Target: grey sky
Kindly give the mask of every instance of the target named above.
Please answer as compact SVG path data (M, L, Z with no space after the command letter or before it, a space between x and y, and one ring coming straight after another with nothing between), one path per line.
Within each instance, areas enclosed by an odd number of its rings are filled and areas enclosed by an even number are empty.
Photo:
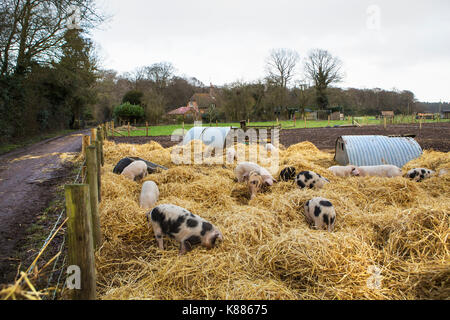
M206 84L220 85L238 80L253 81L264 77L265 60L272 48L294 48L304 59L312 48L326 49L343 61L346 78L339 86L346 87L412 90L421 101L450 101L450 0L406 1L323 0L319 1L255 0L167 0L163 1L127 0L98 0L112 17L111 21L93 34L94 40L99 44L103 67L123 72L131 71L137 67L163 61L172 62L180 75L194 76ZM299 68L299 78L303 68Z

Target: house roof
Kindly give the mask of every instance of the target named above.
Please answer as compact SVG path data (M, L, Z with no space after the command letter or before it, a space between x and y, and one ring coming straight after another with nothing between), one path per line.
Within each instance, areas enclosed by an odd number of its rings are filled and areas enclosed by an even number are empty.
M192 112L197 113L198 113L198 109L194 106L194 107L187 106L185 107L181 107L172 111L167 114L170 115L184 115Z
M212 104L216 104L216 98L212 95L208 93L196 93L198 94L194 94L191 99L191 102L196 102L199 108L209 108Z

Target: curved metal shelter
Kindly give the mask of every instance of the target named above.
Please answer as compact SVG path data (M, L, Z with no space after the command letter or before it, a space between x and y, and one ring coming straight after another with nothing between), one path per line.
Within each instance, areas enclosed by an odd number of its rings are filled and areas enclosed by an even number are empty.
M183 142L184 145L189 144L193 140L198 140L202 141L205 145L214 147L215 148L225 148L226 139L232 128L230 127L195 127L190 130L187 133L184 137Z
M409 162L421 156L424 152L415 139L408 137L369 136L342 136L337 139L335 160L341 165L371 166L382 165L395 165L401 168Z

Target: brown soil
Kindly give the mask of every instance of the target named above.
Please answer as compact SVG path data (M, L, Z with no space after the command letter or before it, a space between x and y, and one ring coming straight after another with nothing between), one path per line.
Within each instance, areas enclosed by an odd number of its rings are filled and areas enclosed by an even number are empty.
M36 253L36 248L31 248L24 247L33 235L33 228L37 227L41 230L45 230L50 219L37 222L38 218L56 196L57 189L72 175L74 169L71 163L64 161L64 155L79 152L81 148L81 134L79 133L47 140L19 150L0 156L0 284L12 283L17 273L18 266L27 263L29 258Z
M432 149L443 152L450 152L450 123L435 123L431 124L424 124L421 131L418 125L397 125L389 126L386 131L383 126L370 126L358 128L323 128L303 129L283 130L280 134L280 143L287 147L294 144L305 141L309 141L316 145L319 149L326 150L334 149L337 138L344 135L416 135L416 139L423 149ZM177 142L172 142L170 136L163 136L159 137L116 137L110 139L120 143L144 144L152 141L156 141L166 148L177 144Z

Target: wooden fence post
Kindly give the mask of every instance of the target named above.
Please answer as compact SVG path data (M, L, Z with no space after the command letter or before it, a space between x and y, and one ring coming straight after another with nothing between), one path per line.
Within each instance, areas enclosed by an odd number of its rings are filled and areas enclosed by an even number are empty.
M387 118L385 115L384 120L384 129L387 129Z
M100 224L98 202L98 188L97 157L97 151L95 146L89 146L87 150L87 181L89 185L90 196L90 200L92 223L93 237L94 245L94 249L98 249L101 245L102 241L102 237L100 228Z
M114 125L114 119L111 123L112 136L114 137L115 136Z
M305 115L305 130L307 127L307 118Z
M97 153L97 170L98 188L98 202L101 202L101 159L101 152L100 143L97 139L97 141L95 141L95 145Z
M91 143L97 140L97 130L96 128L92 128L91 131Z
M328 127L330 127L331 121L331 115L328 115Z
M146 123L146 137L150 136L149 135L149 131L148 128L149 130L148 125L148 120Z
M98 140L100 143L100 158L99 160L101 164L101 166L104 166L104 158L103 149L104 139L103 134L99 134L98 136ZM100 131L101 133L101 130Z
M91 143L91 137L88 135L84 135L82 139L82 154L85 159L86 157L86 152L87 148Z
M103 139L107 139L108 133L107 129L107 125L106 124L102 124L101 126L103 135Z
M130 122L128 122L128 137L130 137L131 136L130 131Z
M96 276L94 250L89 191L89 186L85 184L81 185L65 185L66 210L68 219L67 226L68 248L68 266L78 266L80 273L80 288L72 290L71 295L74 300L96 300Z

